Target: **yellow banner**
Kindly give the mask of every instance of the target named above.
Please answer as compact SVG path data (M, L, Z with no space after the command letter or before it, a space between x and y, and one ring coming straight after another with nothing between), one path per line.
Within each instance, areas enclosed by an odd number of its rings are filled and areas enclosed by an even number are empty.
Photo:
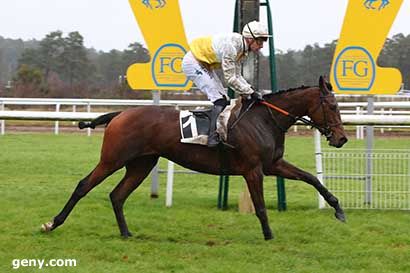
M349 0L344 22L333 60L331 72L331 82L334 88L337 93L360 94L395 94L400 88L402 81L401 73L398 69L382 67L377 66L377 59L382 49L390 29L399 10L403 0Z
M182 70L182 58L189 49L185 33L179 6L178 0L129 0L132 9L137 22L143 35L151 56L150 62L142 64L134 64L129 67L127 71L127 80L132 89L157 90L185 90L190 89L192 83L188 81Z

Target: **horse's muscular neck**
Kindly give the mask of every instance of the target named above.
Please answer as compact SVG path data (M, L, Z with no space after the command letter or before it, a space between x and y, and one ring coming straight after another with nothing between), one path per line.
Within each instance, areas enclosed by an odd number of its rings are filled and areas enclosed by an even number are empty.
M285 92L276 95L272 95L269 100L273 105L277 106L290 113L292 116L299 117L307 115L308 109L312 107L315 102L315 96L319 97L318 90L317 88L305 88L307 89L302 89ZM285 116L281 114L274 115L279 119L283 121L286 129L290 127L294 121Z
M308 88L306 89L296 90L291 92L283 93L283 95L278 98L278 101L283 101L287 106L285 110L295 116L303 116L307 115L309 107L310 107L314 100L312 99L315 95L315 90L312 90L312 88Z

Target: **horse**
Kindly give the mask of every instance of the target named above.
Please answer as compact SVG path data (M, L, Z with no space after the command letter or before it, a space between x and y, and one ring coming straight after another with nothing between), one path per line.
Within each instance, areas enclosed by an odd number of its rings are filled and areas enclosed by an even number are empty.
M330 84L320 77L318 87L302 87L265 95L262 102L256 102L243 114L237 123L232 116L227 125L235 123L229 132L227 141L231 147L221 146L214 148L205 146L180 143L179 111L158 106L147 106L129 109L122 112L110 113L99 117L91 122L93 126L106 124L99 163L87 176L80 181L62 210L53 220L42 225L43 232L49 232L62 225L78 201L110 175L122 168L126 168L125 175L109 195L121 235L126 238L132 235L129 230L123 212L123 205L128 197L144 180L157 163L159 157L163 157L187 168L209 174L241 175L245 178L265 240L273 239L273 235L268 220L263 193L263 177L273 175L295 180L300 180L312 185L335 211L335 217L344 223L346 217L337 198L313 175L296 167L283 159L285 134L288 128L303 116L308 116L312 125L318 128L331 146L340 148L348 141L342 124L337 102ZM287 116L266 106L273 103L279 108L287 110Z

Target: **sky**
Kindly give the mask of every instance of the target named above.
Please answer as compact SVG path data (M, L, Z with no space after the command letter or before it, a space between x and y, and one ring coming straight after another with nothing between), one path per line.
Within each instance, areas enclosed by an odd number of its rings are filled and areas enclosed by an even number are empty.
M0 36L16 39L20 38L24 40L34 39L41 40L51 31L60 30L66 33L78 30L85 39L84 43L86 47L104 51L115 49L122 50L127 48L130 43L137 42L145 44L144 40L132 13L128 0L27 0L0 0ZM273 22L275 48L285 51L289 49L297 50L302 49L307 45L317 43L321 46L338 38L341 29L348 0L288 0L284 1L270 0ZM232 28L235 0L179 0L182 15L185 27L186 35L189 41L196 37L207 35L212 35L231 32ZM405 0L390 32L389 37L397 33L410 34L410 0ZM266 13L261 12L261 21L265 21Z

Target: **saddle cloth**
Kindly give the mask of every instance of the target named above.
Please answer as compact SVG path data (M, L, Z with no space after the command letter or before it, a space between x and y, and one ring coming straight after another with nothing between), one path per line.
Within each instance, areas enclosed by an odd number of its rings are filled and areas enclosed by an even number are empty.
M181 136L181 142L194 144L207 145L210 125L210 110L195 111L181 110L179 117ZM241 99L232 99L229 104L220 114L217 119L217 128L216 130L220 137L224 142L227 142L228 134L228 122L232 114L237 118L241 107Z

